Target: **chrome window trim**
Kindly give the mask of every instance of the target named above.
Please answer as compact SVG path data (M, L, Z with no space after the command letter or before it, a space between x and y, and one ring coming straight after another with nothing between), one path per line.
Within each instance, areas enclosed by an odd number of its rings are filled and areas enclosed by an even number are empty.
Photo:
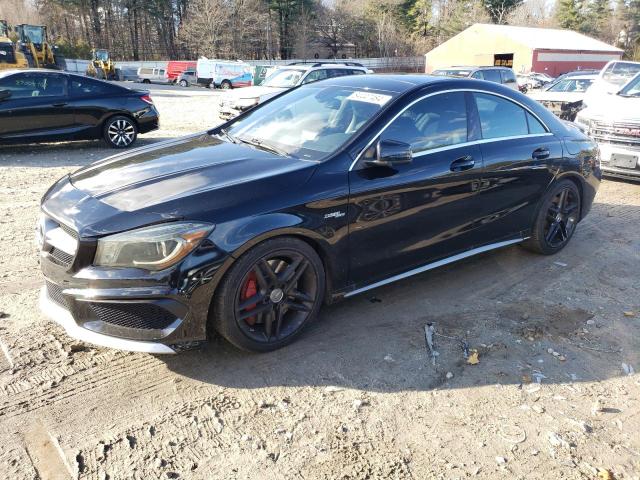
M545 129L547 133L539 134L531 134L508 137L499 137L488 139L481 139L469 142L466 142L417 153L413 155L415 157L424 155L428 153L433 153L463 146L521 138L525 138L541 136L549 136L553 135L550 129L535 112L531 111L527 106L503 94L477 89L464 88L466 89L452 89L435 92L430 93L416 99L407 105L379 130L359 153L349 167L348 172L352 171L355 166L359 161L366 150L370 148L374 141L401 115L408 109L417 103L427 98L448 93L463 92L480 93L500 97L514 103L522 108L538 120Z
M369 290L398 281L423 272L430 270L482 253L522 242L530 237L523 237L515 239L498 242L475 248L422 266L408 271L348 292L343 296L347 298Z

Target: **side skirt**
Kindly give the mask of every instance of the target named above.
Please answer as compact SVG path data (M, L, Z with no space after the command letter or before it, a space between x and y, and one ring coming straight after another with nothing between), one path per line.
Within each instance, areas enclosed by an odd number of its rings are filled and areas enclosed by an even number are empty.
M374 283L348 292L344 295L344 299L372 289L407 278L414 275L452 263L478 254L497 249L514 244L521 243L529 237L524 237L490 244L470 250L461 253L432 263L427 264L417 268L388 278Z

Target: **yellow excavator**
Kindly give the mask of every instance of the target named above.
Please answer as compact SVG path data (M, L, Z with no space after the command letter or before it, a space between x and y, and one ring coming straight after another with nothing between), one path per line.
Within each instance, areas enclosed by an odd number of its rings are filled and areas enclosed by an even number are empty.
M65 58L57 51L57 47L53 46L48 43L46 26L22 24L15 27L15 31L18 37L20 49L26 58L30 68L49 68L53 69L64 70L66 66Z
M92 49L92 58L86 69L86 75L94 78L110 80L123 80L121 70L117 68L115 63L111 59L108 50L104 49Z
M26 58L23 53L18 50L9 36L9 28L8 23L4 20L0 20L0 71L19 68L18 69L28 68L28 63Z

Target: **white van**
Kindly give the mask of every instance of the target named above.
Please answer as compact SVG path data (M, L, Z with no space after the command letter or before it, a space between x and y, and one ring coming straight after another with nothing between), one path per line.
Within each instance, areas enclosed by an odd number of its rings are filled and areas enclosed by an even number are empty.
M227 89L241 87L251 86L253 78L252 67L248 64L238 61L234 62L228 61L214 60L204 58L197 60L197 80L199 84L203 84L211 88L218 88Z
M168 76L167 69L165 68L144 67L140 67L137 71L138 82L139 81L146 84L155 83L162 83L167 84L171 82Z

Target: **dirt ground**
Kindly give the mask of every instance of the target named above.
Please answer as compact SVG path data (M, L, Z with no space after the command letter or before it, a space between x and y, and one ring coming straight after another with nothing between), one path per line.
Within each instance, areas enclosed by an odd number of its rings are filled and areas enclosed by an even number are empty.
M425 479L429 478L640 479L640 374L640 318L640 184L604 180L592 211L566 249L554 257L537 256L514 247L476 257L381 288L324 309L319 318L293 345L274 353L258 355L241 353L217 338L201 350L166 358L97 348L68 339L61 328L44 319L37 309L38 290L42 282L33 235L40 197L54 180L73 169L114 153L97 142L0 148L0 477L8 479L156 479ZM216 123L217 93L205 90L157 87L151 92L162 115L162 129L142 138L140 144L199 130ZM430 322L435 328L435 366L426 347L424 328ZM463 344L479 352L479 364L471 365L465 361Z

